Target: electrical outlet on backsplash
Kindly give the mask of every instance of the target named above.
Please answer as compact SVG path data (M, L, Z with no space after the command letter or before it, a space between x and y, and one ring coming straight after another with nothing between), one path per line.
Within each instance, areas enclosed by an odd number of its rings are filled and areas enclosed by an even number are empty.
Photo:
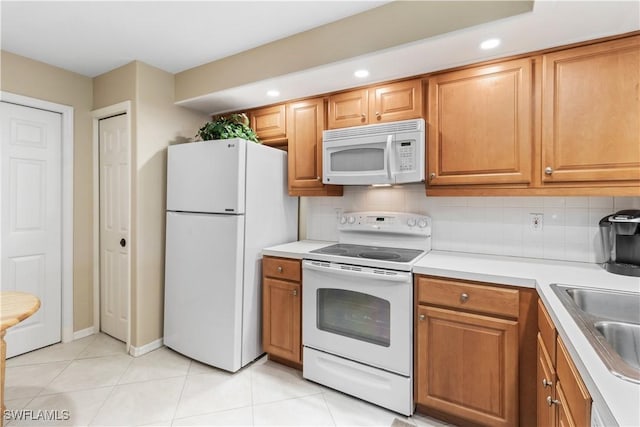
M301 214L306 221L306 230L301 230L301 239L337 241L337 212L362 211L373 210L377 211L412 212L431 216L433 221L432 246L434 250L440 250L587 262L603 262L598 225L600 218L622 209L640 209L640 197L426 197L422 183L402 186L377 188L361 186L344 186L344 197L317 197L301 198ZM532 229L531 224L531 213L542 214L545 223L541 229Z

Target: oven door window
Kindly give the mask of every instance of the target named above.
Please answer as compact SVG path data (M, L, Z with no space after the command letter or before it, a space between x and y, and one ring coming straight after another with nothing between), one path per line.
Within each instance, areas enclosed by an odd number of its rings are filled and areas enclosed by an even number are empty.
M390 305L389 301L367 294L347 290L323 288L317 290L317 329L354 339L386 347L390 347Z

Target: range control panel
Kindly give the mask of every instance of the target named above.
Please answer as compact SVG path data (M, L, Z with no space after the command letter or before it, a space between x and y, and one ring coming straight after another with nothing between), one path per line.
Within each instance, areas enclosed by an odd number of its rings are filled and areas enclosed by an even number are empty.
M431 218L424 215L408 213L382 212L348 212L340 216L338 220L338 231L359 231L368 232L410 234L431 235Z

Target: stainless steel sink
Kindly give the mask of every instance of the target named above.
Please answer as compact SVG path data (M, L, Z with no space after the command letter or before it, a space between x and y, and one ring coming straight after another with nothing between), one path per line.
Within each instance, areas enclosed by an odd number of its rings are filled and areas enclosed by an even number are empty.
M574 319L600 357L612 373L628 381L640 383L640 293L626 292L578 287L556 284L552 284L551 287L565 307Z

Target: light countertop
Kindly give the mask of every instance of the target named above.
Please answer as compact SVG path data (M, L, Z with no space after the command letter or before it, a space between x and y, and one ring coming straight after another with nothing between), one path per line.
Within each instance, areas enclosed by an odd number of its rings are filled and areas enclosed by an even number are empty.
M607 272L597 264L487 255L453 252L431 251L414 265L413 273L422 274L524 287L536 288L585 383L594 401L594 405L607 425L640 426L640 385L619 378L610 373L578 326L549 286L553 283L634 292L640 292L640 278L617 275ZM277 256L301 259L310 251L335 243L335 242L305 240L271 247L263 250L263 255Z

